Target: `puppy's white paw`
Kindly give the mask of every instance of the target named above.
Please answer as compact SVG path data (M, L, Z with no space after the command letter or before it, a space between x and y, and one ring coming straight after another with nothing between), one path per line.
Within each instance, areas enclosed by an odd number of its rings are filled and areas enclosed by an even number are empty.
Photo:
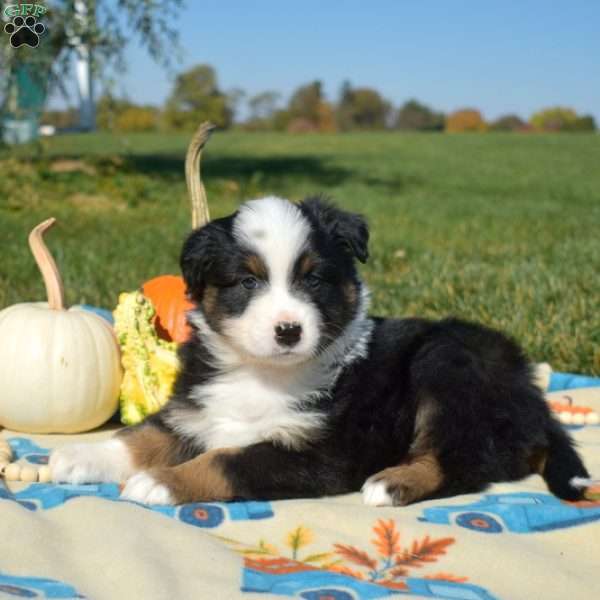
M50 456L49 465L53 481L75 484L116 481L117 482L126 479L133 470L130 455L125 444L121 440L114 438L103 442L74 444L70 444L54 450Z
M363 503L369 506L393 506L394 502L392 497L387 491L387 484L383 481L372 481L371 479L367 479L362 488Z
M122 499L130 500L145 504L174 504L174 499L168 487L155 480L149 473L142 471L132 476L127 482L121 494Z

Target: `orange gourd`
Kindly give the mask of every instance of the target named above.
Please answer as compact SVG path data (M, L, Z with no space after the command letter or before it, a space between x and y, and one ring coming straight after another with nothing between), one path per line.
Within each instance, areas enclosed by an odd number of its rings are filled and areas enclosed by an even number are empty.
M156 312L154 324L158 336L162 339L179 343L185 342L191 334L191 330L186 320L186 312L192 309L193 305L187 298L185 292L185 284L181 276L169 275L163 275L154 278L144 283L142 289L144 296L151 300Z
M145 282L142 286L143 294L151 300L156 311L155 324L158 336L163 339L180 343L186 341L192 332L186 321L186 312L193 308L193 304L187 299L185 284L181 276L169 275L162 275ZM205 224L209 221L208 207L205 190L200 177L200 161L203 148L214 128L212 124L207 122L200 125L189 145L186 156L185 165L186 181L190 198L193 230Z

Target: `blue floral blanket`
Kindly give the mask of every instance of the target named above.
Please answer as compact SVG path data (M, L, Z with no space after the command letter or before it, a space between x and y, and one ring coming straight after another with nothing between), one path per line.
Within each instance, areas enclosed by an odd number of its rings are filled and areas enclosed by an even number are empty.
M0 479L0 597L193 600L290 596L307 600L344 600L387 597L479 600L586 599L600 597L600 499L576 503L564 503L549 494L540 478L533 476L519 483L494 485L484 493L419 503L405 508L376 508L363 506L358 494L323 499L268 502L197 503L176 506L146 506L120 500L117 483L93 485L6 484ZM577 441L591 472L600 475L600 387L552 392L547 397ZM65 436L28 436L5 430L0 435L9 440L15 455L23 462L44 464L51 448L65 442ZM115 432L108 429L75 437L82 440L102 439Z

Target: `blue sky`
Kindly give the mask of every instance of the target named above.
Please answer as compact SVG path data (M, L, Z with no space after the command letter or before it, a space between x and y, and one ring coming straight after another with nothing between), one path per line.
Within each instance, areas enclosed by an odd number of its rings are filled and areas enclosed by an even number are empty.
M395 105L414 97L444 111L465 107L478 107L488 119L513 111L525 118L542 106L568 105L583 113L593 113L600 125L600 0L543 1L531 0L476 1L460 0L299 0L187 0L187 8L172 18L179 26L184 55L175 70L180 71L200 62L215 66L222 90L241 87L251 95L266 90L278 90L287 98L297 85L320 78L328 98L334 100L344 78L355 84L375 87ZM161 104L169 94L173 78L156 64L133 42L126 52L129 69L115 88L137 102Z

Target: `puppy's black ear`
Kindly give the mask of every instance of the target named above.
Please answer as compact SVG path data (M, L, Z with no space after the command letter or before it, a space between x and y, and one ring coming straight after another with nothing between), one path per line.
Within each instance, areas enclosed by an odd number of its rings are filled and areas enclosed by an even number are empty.
M365 218L361 215L344 211L317 197L306 199L299 205L300 209L313 225L324 229L342 247L362 263L366 262L369 255L368 251L369 231Z
M223 249L230 245L231 216L227 218L215 220L200 228L193 231L184 242L180 257L180 265L183 277L187 287L187 292L190 297L197 301L201 300L207 282L207 278L218 257L223 254Z

